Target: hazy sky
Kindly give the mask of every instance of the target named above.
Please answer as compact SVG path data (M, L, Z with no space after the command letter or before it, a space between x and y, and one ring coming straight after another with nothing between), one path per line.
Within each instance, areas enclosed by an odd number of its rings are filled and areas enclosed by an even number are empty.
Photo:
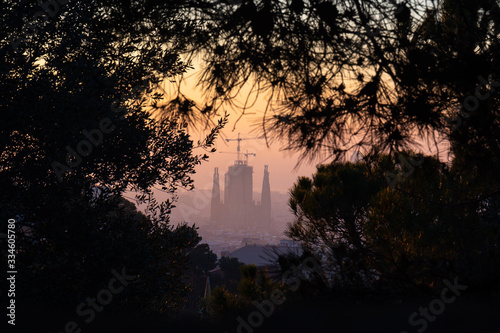
M245 115L236 123L241 113L228 107L219 111L220 115L214 118L214 121L220 118L225 110L230 114L229 121L222 132L223 136L218 138L215 145L217 152L209 154L209 161L197 166L196 173L193 177L195 181L195 187L199 189L212 189L214 167L218 167L220 175L220 185L223 190L224 183L224 174L230 165L233 165L237 157L236 153L237 141L227 142L223 139L236 139L241 132L241 138L253 138L262 136L261 128L263 111L266 107L266 96L259 96L253 107L247 110ZM249 165L254 167L253 188L256 192L261 192L264 165L269 165L271 191L287 192L299 176L310 176L315 172L318 161L312 163L304 162L295 170L299 157L299 152L293 155L280 151L281 146L276 142L267 148L264 138L255 140L245 140L241 142L241 152L255 153L257 156L249 156ZM195 85L200 75L200 62L195 60L194 65L195 69L187 73L182 81L181 90L186 97L194 100L198 103L203 104L203 89ZM171 83L163 86L166 99L177 93L177 87ZM422 143L422 147L416 150L428 154L436 154L435 149L426 145L423 139L416 139ZM236 99L236 103L243 105L249 89L243 89ZM446 156L447 145L441 145L440 158ZM202 137L193 130L190 134L195 142ZM194 152L201 154L205 152L200 149Z
M223 131L223 136L217 139L216 144L217 152L209 154L210 160L197 167L197 172L194 177L196 187L202 189L212 189L214 167L218 167L221 175L221 188L223 188L223 175L236 159L237 142L225 142L225 138L232 139L237 137L240 132L242 138L253 138L262 136L256 125L262 122L262 115L266 105L265 96L261 96L252 108L235 124L240 115L238 111L226 108L219 113L223 113L225 109L230 113L229 122ZM311 176L316 170L315 164L303 163L298 169L294 170L300 154L291 155L280 151L280 147L277 143L267 147L264 139L246 140L241 142L241 152L255 153L257 156L249 156L249 165L254 167L253 187L254 191L261 192L264 165L269 165L271 191L287 192L299 176ZM182 91L186 96L198 102L202 102L202 89L195 86L196 79L200 72L192 69L186 76L182 86ZM174 87L166 86L166 95L173 92ZM240 96L240 101L244 101L247 96L245 90ZM199 134L192 133L195 143L199 138ZM195 153L203 153L203 150L196 150ZM199 64L194 68L200 68Z
M303 163L297 170L293 170L298 160L299 155L290 156L280 151L280 147L275 144L267 147L264 139L259 139L255 140L247 140L241 141L241 152L255 153L257 156L249 156L249 165L254 167L253 184L254 191L261 192L264 165L269 165L271 191L287 192L299 176L311 176L316 169L314 165ZM208 162L202 164L197 167L197 172L194 176L196 187L211 189L212 185L214 168L218 166L221 177L221 188L223 188L223 175L231 164L232 166L237 158L236 150L237 146L237 141L227 142L223 138L236 139L240 132L242 138L250 138L259 137L258 133L252 132L251 127L252 121L245 119L240 120L233 132L233 126L237 116L234 112L229 118L230 122L226 127L224 131L224 138L218 137L216 144L217 152L209 154L210 158ZM256 115L248 116L255 119Z

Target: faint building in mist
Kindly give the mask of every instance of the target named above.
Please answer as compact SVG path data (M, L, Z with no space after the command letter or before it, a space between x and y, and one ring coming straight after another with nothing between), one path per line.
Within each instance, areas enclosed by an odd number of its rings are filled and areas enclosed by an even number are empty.
M253 194L253 168L247 165L247 161L237 160L233 166L230 166L224 177L224 203L223 208L225 225L229 224L229 225L238 229L243 229L247 226L250 226L254 220L255 210L254 203L252 198Z
M261 200L260 205L257 206L257 210L260 211L261 218L260 222L264 224L260 225L265 228L267 222L271 220L271 198L270 183L269 176L268 165L264 165L263 185L262 183Z
M214 171L212 191L211 199L210 222L213 221L220 219L223 215L222 204L220 198L220 194L219 175L218 168L215 168Z
M224 176L224 201L221 200L219 170L215 168L214 173L212 190L210 220L210 224L229 229L237 229L258 230L269 229L272 223L271 206L271 198L269 174L268 166L265 164L261 196L261 202L255 203L253 199L253 167L248 165L248 160L235 160L234 165L230 166Z
M249 265L249 264L253 264L259 267L269 267L276 266L279 256L292 255L298 257L303 254L302 248L298 247L279 246L263 245L258 245L254 244L244 246L228 254L229 258L237 258L239 262Z

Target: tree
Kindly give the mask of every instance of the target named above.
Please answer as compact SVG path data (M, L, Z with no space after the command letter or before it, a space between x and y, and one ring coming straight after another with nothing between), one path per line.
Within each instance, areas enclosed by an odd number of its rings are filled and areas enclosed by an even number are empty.
M293 212L297 217L297 233L304 231L301 225L310 223L314 225L309 236L319 240L326 246L331 247L335 244L347 242L355 246L357 250L363 250L362 229L367 207L371 198L383 184L380 178L370 174L369 168L365 163L347 164L334 164L318 166L317 171L312 180L306 177L301 177L291 190L289 204Z
M438 279L445 276L449 278L450 270L446 266L456 258L456 254L462 251L456 243L465 237L462 227L468 223L463 220L457 219L457 214L443 205L433 204L450 200L455 189L449 181L451 172L435 158L427 156L424 163L414 170L412 174L400 179L392 189L388 187L382 189L372 197L372 208L369 212L365 227L367 240L374 254L372 264L381 274L383 280L390 281L395 288L399 288L400 283L406 284L410 282L415 285L429 287ZM440 272L437 267L443 268Z
M217 266L217 255L213 253L210 249L208 244L204 243L195 247L189 254L189 260L190 266L195 275L199 275L206 274Z
M424 287L432 286L440 288L443 278L451 279L458 276L472 288L487 285L494 286L493 280L498 278L500 272L495 268L500 258L500 253L497 248L500 225L498 217L497 196L484 195L478 198L477 194L486 192L482 184L470 184L476 175L462 174L461 168L456 168L454 164L449 167L434 158L427 156L424 163L415 169L413 174L400 180L393 189L384 188L374 196L366 225L367 242L371 244L373 252L377 254L373 264L383 277L395 285L402 282Z
M286 233L291 238L304 242L305 246L313 253L317 251L325 253L338 265L338 273L339 283L345 286L363 284L359 275L360 271L366 269L367 248L365 230L367 215L371 207L371 199L384 185L383 178L372 169L369 165L362 162L353 163L322 165L317 167L317 172L312 179L305 177L300 177L290 192L289 204L295 216L295 221L288 225Z
M261 270L257 269L256 265L245 265L240 268L241 273L242 277L239 283L238 287L239 295L240 295L250 301L261 301L270 298L272 291L277 289L279 285L273 282L269 276L266 270Z
M168 214L173 206L177 187L192 188L191 176L196 165L208 158L202 150L209 151L223 123L223 119L213 127L206 139L195 145L187 132L191 111L178 107L176 117L154 117L161 95L154 93L158 84L186 71L189 65L180 59L174 40L184 31L178 26L186 12L183 1L166 2L142 1L55 1L27 2L5 1L0 5L0 20L3 28L0 34L0 54L4 61L0 69L0 184L3 190L0 196L2 219L15 218L17 222L19 263L26 267L19 279L29 283L21 291L23 298L30 301L47 292L60 303L76 307L84 295L90 295L110 278L110 270L124 268L141 277L127 289L135 306L162 311L180 305L187 289L180 281L186 262L186 252L199 242L195 227L169 225ZM137 218L137 212L120 198L127 196L126 192L136 194L135 201L145 207L145 216ZM173 200L158 203L152 195L154 186L173 195ZM177 21L176 28L172 29L171 21Z
M202 55L204 62L200 85L205 88L207 101L236 105L235 96L246 87L250 88L249 97L266 95L269 104L263 112L262 131L269 140L284 143L284 149L302 152L304 158L340 161L349 152L361 151L373 155L376 162L380 154L389 154L388 165L379 165L379 175L397 170L405 176L404 163L397 165L398 153L435 147L438 158L443 145L449 144L453 163L451 176L443 176L432 158L427 159L434 180L444 177L450 184L446 192L441 192L439 182L430 183L426 191L444 195L430 196L439 200L419 207L427 217L445 220L436 207L447 205L455 208L454 213L467 218L461 219L467 229L477 227L475 215L494 230L498 224L498 211L500 155L499 97L500 67L500 4L495 0L469 1L405 1L351 0L345 1L303 0L293 1L247 0L238 4L207 1L199 16L189 22L198 22L201 17L211 20L210 24L200 26L197 36L186 41L186 53ZM398 202L399 208L413 218L414 201L421 191L410 186L415 193L407 192ZM321 241L314 229L301 230L298 223L296 233ZM249 98L240 110L244 112L252 104L253 98ZM396 182L401 186L411 177L404 176ZM478 234L472 233L468 239L473 245ZM318 195L315 201L328 200L326 195ZM351 241L349 250L362 247Z
M374 145L384 152L418 148L421 141L437 146L442 139L451 140L454 154L467 149L467 157L485 166L497 165L500 148L498 118L499 103L498 86L500 81L499 60L500 5L495 0L469 1L405 1L352 0L346 1L301 0L293 1L250 0L238 4L207 1L203 13L218 29L209 31L201 27L197 38L186 44L189 51L203 55L204 68L201 84L207 91L207 100L234 101L235 93L248 83L253 93L267 93L269 103L263 115L262 130L268 139L282 139L286 149L303 152L307 158L316 156L340 158L349 150L370 150ZM249 107L252 99L242 109Z
M384 154L375 161L361 161L357 163L336 163L319 167L312 179L301 177L291 190L290 206L295 215L295 221L288 226L287 235L304 243L308 250L323 253L325 261L330 267L330 281L345 288L381 287L399 290L416 287L427 290L434 288L439 289L443 280L458 276L470 286L489 285L500 273L495 267L500 258L497 246L500 227L496 202L491 196L476 198L477 189L470 187L470 179L431 156L421 157L408 153L400 160ZM411 175L403 171L406 166L402 161L422 159L426 161L414 169ZM386 170L402 175L392 187L383 180Z
M220 319L232 319L236 317L238 313L242 309L242 305L238 298L236 294L231 293L225 286L218 286L213 290L209 305L209 309L215 313Z
M219 260L219 266L224 274L224 283L229 290L236 292L237 288L237 285L241 278L241 267L244 265L236 258L222 257Z

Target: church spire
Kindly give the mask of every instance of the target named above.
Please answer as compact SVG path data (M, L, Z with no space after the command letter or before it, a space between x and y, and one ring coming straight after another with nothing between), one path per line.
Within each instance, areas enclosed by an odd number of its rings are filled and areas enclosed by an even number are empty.
M261 196L261 210L263 221L268 222L272 221L271 220L271 202L270 187L269 176L268 165L264 165L264 173L262 189Z
M220 196L219 177L218 168L215 168L214 171L213 183L211 201L210 222L213 223L220 221L222 211Z

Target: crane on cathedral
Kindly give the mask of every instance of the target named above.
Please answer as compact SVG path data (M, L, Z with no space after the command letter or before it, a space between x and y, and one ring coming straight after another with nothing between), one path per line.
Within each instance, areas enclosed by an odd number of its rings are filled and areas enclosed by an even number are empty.
M237 160L235 164L245 164L243 160L242 162L241 155L241 141L246 140L255 140L262 139L262 137L246 138L242 138L240 137L240 133L238 133L238 137L234 139L225 139L226 142L237 141ZM248 153L248 152L243 155L246 157L246 162L248 162L248 156L253 155L255 158L256 154L254 153Z
M219 168L214 168L214 174L212 192L210 218L210 223L221 227L236 230L246 229L261 230L264 226L267 227L272 223L271 206L271 197L268 166L264 165L264 174L261 197L261 201L256 203L253 199L253 167L248 164L248 156L256 156L256 154L247 152L243 154L241 151L241 141L246 140L257 140L262 138L253 138L249 137L243 138L238 132L238 137L233 139L224 139L228 142L237 141L237 148L236 152L222 152L227 153L237 154L237 159L233 165L229 166L227 171L224 175L224 197L222 201L221 194ZM242 161L243 156L247 158Z
M247 150L246 153L242 154L245 156L245 165L248 165L249 156L257 157L255 153L249 153ZM236 152L220 152L218 153L229 154L239 154Z

